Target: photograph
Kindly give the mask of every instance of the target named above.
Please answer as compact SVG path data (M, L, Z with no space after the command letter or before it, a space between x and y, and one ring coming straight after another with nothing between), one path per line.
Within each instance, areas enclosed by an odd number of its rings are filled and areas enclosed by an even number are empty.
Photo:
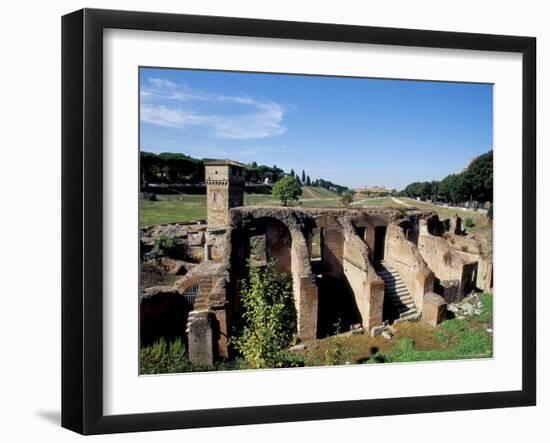
M258 72L243 72L140 66L139 71L139 215L140 279L139 298L139 374L144 375L214 371L293 368L493 358L493 84Z

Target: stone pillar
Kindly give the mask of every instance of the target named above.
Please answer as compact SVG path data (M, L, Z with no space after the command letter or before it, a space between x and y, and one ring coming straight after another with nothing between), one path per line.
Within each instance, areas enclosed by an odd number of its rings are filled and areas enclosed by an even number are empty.
M344 240L344 234L342 228L338 226L339 227L327 227L323 229L322 252L323 274L336 278L343 278L343 262Z
M188 352L191 363L196 366L212 366L216 357L215 346L215 319L213 313L206 311L201 311L196 313L195 317L189 325L188 342Z
M204 246L204 261L210 261L211 259L211 251L212 245L208 243L205 243Z
M368 283L367 289L368 309L368 316L363 319L363 326L365 330L369 331L372 327L381 325L383 321L384 288L384 282L380 279L372 280Z
M318 290L314 281L310 278L301 278L298 285L298 290L299 308L297 313L298 333L299 338L304 342L307 342L315 340L317 336L318 299Z
M454 234L459 236L462 232L461 219L458 215L454 215L456 216L450 217L450 224L449 231Z
M297 317L297 327L298 337L303 341L311 341L317 338L318 297L318 289L316 285L309 261L309 253L304 235L299 231L292 231L291 266L293 285L293 292Z

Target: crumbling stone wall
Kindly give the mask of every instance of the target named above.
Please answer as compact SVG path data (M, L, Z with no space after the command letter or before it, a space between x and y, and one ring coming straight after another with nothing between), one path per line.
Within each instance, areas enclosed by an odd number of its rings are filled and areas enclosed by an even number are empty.
M247 237L246 230L261 223L266 229L266 255L271 258L281 258L281 262L277 264L278 271L290 272L292 277L295 306L297 315L298 336L303 341L310 341L316 339L317 325L318 292L314 275L311 268L309 248L303 230L306 223L311 222L306 215L286 208L265 208L243 207L231 211L231 228L233 232L232 239L241 243L234 251L232 255L232 265L240 271L234 274L234 279L238 280L246 276L246 260L249 254L245 245ZM234 297L238 300L239 281L234 281L235 292ZM234 303L237 316L240 309L238 301Z
M430 234L427 223L421 220L418 244L418 248L423 258L435 275L443 289L443 296L447 302L455 302L461 300L469 291L475 287L470 284L471 281L475 282L475 273L477 270L477 261L468 259L467 254L464 254L454 248L442 237Z
M369 250L368 246L356 233L349 223L345 230L345 239L343 251L343 265L344 273L352 289L358 309L360 313L363 327L368 330L375 326L382 324L383 307L384 301L384 282L377 274L372 264L369 259Z
M189 270L170 291L172 295L182 294L193 284L198 284L199 292L187 323L190 357L200 364L208 364L217 358L229 356L228 338L232 330L242 319L240 292L241 280L247 276L246 261L250 254L249 238L252 232L265 232L266 257L276 260L278 272L288 272L292 277L299 338L306 343L318 338L319 292L318 283L328 277L342 283L341 290L337 288L330 296L338 298L349 292L365 329L380 325L383 320L384 282L377 274L374 264L373 250L376 246L375 228L385 228L384 251L385 259L399 272L413 299L417 309L431 322L440 321L442 301L434 296L426 296L434 289L434 272L441 278L451 278L457 281L456 292L464 290L463 282L472 276L469 263L441 237L428 233L426 220L430 219L436 233L449 226L435 218L433 211L399 210L392 208L369 208L361 209L262 207L248 207L227 208L228 214L223 226L217 226L221 220L214 218L214 226L187 228L186 234L203 252L202 262ZM314 229L321 232L321 260L314 273L312 268L311 245ZM451 263L441 267L442 256L450 250ZM488 264L483 279L488 280Z
M476 283L478 288L484 291L492 291L493 285L493 262L486 258L480 257L478 264L477 280Z

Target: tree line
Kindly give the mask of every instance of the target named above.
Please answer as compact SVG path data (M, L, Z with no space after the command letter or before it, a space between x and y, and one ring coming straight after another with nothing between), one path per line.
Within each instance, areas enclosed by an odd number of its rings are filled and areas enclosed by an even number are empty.
M492 150L473 159L463 172L455 174L451 174L447 176L440 181L433 181L415 182L408 184L400 194L412 198L418 197L424 200L441 201L454 204L466 202L471 200L481 202L493 202L493 152Z
M141 185L162 183L171 184L198 184L205 181L204 163L215 159L208 158L198 159L179 153L167 153L155 154L150 152L140 151ZM311 179L304 169L300 175L292 169L288 174L276 165L271 166L260 165L256 161L245 165L246 180L250 183L259 184L267 183L274 184L286 176L292 176L299 184L307 186L316 186L342 193L349 188L321 179Z

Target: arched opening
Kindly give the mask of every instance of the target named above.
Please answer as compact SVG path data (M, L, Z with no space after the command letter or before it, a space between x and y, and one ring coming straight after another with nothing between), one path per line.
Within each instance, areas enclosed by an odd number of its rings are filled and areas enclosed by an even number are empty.
M271 260L275 265L275 271L279 274L283 274L292 277L293 295L297 318L297 331L299 339L306 342L316 338L317 334L317 288L311 266L310 259L310 249L308 245L309 238L290 219L290 225L278 218L263 214L262 208L258 208L256 213L241 220L232 231L232 285L231 310L232 324L238 329L242 324L242 311L241 288L243 280L247 278L248 273L247 262L254 258L261 262L264 257L266 263Z
M316 281L318 289L318 306L317 337L320 338L348 331L354 325L362 323L361 315L356 302L352 286L349 281L344 266L344 247L345 237L342 226L329 224L321 228L319 238L320 264L316 273Z
M291 261L292 239L290 232L286 225L277 219L273 218L263 217L254 220L246 229L246 254L245 259L250 259L250 264L258 266L264 266L269 261L274 261L276 272L291 275Z
M178 338L185 342L186 336L185 330L189 314L192 310L193 306L186 297L174 292L160 293L143 299L140 304L140 343L142 347L150 345L162 338L167 342L171 342Z

